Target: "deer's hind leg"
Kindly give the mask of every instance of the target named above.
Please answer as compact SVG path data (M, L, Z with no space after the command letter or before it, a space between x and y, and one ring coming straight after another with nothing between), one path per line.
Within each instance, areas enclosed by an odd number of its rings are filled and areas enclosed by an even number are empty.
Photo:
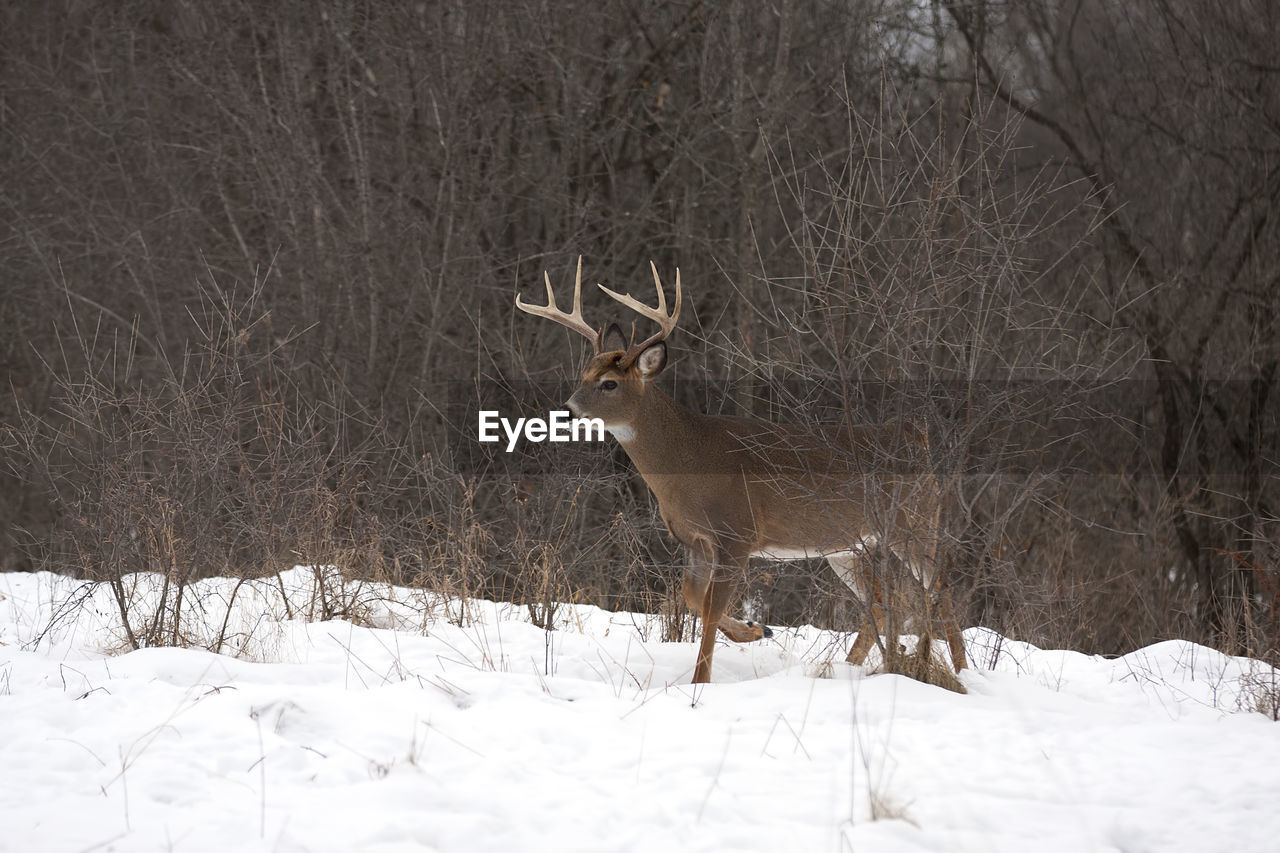
M851 590L862 605L863 617L857 636L846 657L848 663L859 666L863 664L872 646L879 644L885 623L885 612L881 602L883 595L882 586L875 575L870 556L865 549L826 555L826 559L838 576Z
M954 669L957 674L967 667L967 661L963 638L958 621L954 612L954 607L949 589L942 587L938 592L938 616L942 624L950 652Z
M856 639L847 654L846 661L854 666L862 666L871 648L875 644L883 631L884 619L884 611L879 603L873 602L864 605L865 613Z
M958 673L967 667L967 662L963 639L954 611L953 601L937 559L937 542L925 546L915 543L893 549L923 586L924 622L920 635L921 642L932 643L932 634L935 624L940 624L948 646L954 670Z

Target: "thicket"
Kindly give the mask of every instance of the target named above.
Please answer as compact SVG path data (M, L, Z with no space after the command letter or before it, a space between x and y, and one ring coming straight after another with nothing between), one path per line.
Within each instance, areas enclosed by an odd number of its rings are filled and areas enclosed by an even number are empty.
M0 16L0 570L49 569L112 582L126 605L130 572L162 571L173 585L132 629L137 643L174 641L185 583L214 573L256 578L295 562L454 592L526 600L542 615L560 599L659 611L682 563L645 488L616 449L488 463L465 448L475 429L456 415L483 394L509 393L534 410L565 398L581 358L570 336L513 310L517 290L537 296L543 268L564 288L580 253L589 279L644 296L648 261L683 272L688 306L672 343L679 391L689 403L777 418L872 417L896 406L927 420L954 496L952 553L963 618L1039 643L1112 653L1172 635L1274 658L1280 637L1275 406L1280 243L1280 10L1268 3L919 2L704 2L134 3L9 3ZM845 621L848 599L821 566L764 567L755 596L773 620ZM588 299L587 316L603 322L610 305Z

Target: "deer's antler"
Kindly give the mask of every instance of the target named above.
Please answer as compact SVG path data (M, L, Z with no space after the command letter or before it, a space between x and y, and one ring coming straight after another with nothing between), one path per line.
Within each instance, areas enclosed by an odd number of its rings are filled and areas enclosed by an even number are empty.
M632 343L628 350L631 353L637 353L666 338L673 332L677 325L682 303L681 283L679 269L676 270L676 284L674 308L668 315L665 295L656 266L651 260L651 267L658 298L657 308L651 308L628 295L615 292L601 285L597 285L602 291L615 300L641 315L660 324L660 330L649 338L638 344L634 344L634 326Z
M547 295L547 305L543 306L525 304L517 293L516 307L520 310L532 315L545 318L578 332L588 339L597 353L601 351L600 333L585 322L581 309L581 276L582 256L578 260L572 313L566 313L558 309L548 273L544 272Z

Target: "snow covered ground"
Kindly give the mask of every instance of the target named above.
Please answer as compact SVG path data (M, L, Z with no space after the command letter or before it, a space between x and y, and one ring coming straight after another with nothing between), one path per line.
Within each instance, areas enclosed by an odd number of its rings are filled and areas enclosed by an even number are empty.
M771 641L718 648L712 686L689 686L694 645L661 643L652 617L563 607L554 633L532 626L523 608L482 602L434 601L412 591L365 587L357 593L364 625L288 619L280 585L244 584L227 610L234 581L204 581L193 598L204 610L183 629L197 639L226 631L234 654L159 647L123 654L114 604L104 588L67 608L81 584L57 576L0 574L0 849L16 851L375 851L693 850L772 851L1280 851L1280 726L1257 712L1251 680L1276 677L1264 666L1183 642L1162 643L1114 660L1033 648L976 628L965 632L975 670L965 674L966 696L891 676L866 674L842 663L849 637L809 628L777 631ZM311 572L293 569L281 584L297 609L311 591Z

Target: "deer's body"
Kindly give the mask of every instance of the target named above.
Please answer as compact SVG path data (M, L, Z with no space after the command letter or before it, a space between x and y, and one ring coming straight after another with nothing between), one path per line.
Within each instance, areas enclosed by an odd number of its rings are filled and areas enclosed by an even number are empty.
M573 314L558 311L548 279L548 307L535 309L516 301L521 309L572 327L592 340L596 351L568 405L576 416L602 418L606 429L618 440L657 499L662 517L670 533L689 548L694 560L683 581L683 592L690 609L703 617L704 627L693 682L709 682L716 627L737 643L764 637L765 628L727 615L739 595L751 557L786 560L823 556L866 606L862 627L847 660L860 665L879 633L881 612L877 602L882 593L867 552L884 544L907 565L928 591L938 586L937 544L941 498L936 480L920 467L926 437L910 422L896 421L822 434L760 420L709 415L681 408L652 382L666 364L665 338L674 328L681 302L678 272L675 311L666 315L665 297L654 269L660 304L656 311L605 289L614 298L662 324L664 330L640 344L626 342L616 325L601 334L591 329L580 317L580 261ZM944 594L943 617L956 671L965 666L963 646Z

